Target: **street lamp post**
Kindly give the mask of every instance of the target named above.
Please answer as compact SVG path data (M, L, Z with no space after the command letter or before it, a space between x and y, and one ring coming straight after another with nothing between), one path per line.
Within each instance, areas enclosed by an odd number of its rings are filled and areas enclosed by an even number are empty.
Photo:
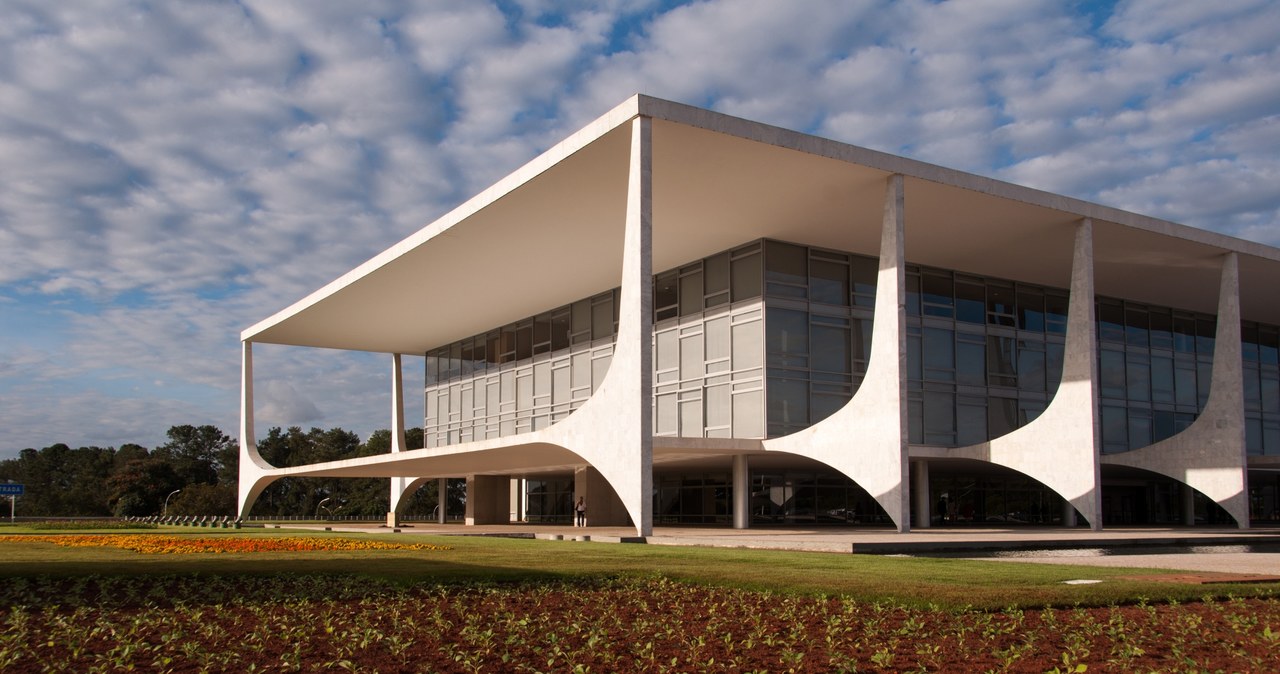
M176 489L168 494L165 499L162 514L162 516L167 516L167 505L171 497L176 494L180 493L181 489Z
M315 514L315 519L319 520L319 514L320 510L324 507L324 504L330 500L330 497L326 497L319 502L316 509Z

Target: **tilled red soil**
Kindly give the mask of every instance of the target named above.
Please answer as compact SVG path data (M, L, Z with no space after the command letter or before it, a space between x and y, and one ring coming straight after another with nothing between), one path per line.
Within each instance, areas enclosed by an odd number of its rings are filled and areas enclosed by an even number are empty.
M0 580L0 672L133 671L151 672L246 671L482 672L630 672L857 671L1028 672L1071 671L1084 664L1089 672L1212 671L1280 672L1280 600L1269 598L1154 605L993 612L935 610L689 585L660 578L503 585L399 587L348 576L187 577Z

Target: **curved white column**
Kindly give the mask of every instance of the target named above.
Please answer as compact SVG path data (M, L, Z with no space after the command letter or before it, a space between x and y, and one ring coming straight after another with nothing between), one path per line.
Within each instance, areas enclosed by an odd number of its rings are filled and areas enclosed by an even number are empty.
M405 436L403 379L401 354L396 353L392 355L391 416L391 453L404 452L406 443ZM387 527L399 526L398 515L402 510L401 500L414 478L404 477L391 477L390 484L389 509L387 515Z
M1032 422L1005 435L987 442L959 448L940 450L938 456L969 458L995 463L1032 477L1060 495L1078 511L1095 531L1102 528L1100 484L1095 309L1093 269L1092 221L1084 218L1077 226L1074 247L1063 369L1060 386L1045 411Z
M571 416L543 431L543 439L571 450L592 465L614 489L631 518L639 536L652 534L652 276L652 120L644 116L633 119L625 225L618 333L608 371L596 392Z
M904 188L902 175L894 175L887 179L870 358L865 376L855 395L840 409L822 421L794 434L764 441L765 450L791 453L820 461L845 475L867 490L893 521L899 532L910 531L907 453L904 210Z
M1145 447L1104 457L1104 463L1142 468L1178 480L1211 498L1235 519L1240 529L1248 528L1247 467L1243 389L1243 375L1238 260L1237 253L1231 252L1224 255L1222 262L1210 395L1202 412L1188 428L1169 438Z
M270 474L274 469L259 454L254 433L252 342L242 341L242 377L239 440L238 486L237 517L242 518L247 515L255 500L267 486L278 478Z

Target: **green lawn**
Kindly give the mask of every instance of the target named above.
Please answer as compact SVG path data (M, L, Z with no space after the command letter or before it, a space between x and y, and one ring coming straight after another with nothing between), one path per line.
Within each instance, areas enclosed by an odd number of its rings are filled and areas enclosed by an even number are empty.
M986 608L1105 605L1140 601L1194 600L1209 596L1275 596L1277 584L1191 585L1142 579L1168 571L938 559L922 559L846 554L448 536L331 533L280 529L231 531L166 527L134 533L200 537L221 536L336 536L406 543L422 542L451 547L445 551L386 551L168 555L142 554L114 548L67 548L44 542L0 542L0 579L42 575L63 576L156 574L352 574L382 578L397 583L465 583L471 581L515 581L580 577L645 577L657 575L698 584L802 594L842 595L862 600L945 608ZM50 532L3 525L0 535ZM1085 578L1105 581L1094 585L1066 585L1063 581Z

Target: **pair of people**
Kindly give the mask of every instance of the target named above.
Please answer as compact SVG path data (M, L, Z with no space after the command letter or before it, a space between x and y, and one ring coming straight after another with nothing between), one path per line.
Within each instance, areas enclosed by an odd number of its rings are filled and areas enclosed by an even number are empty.
M586 510L585 497L580 497L574 507L575 519L575 526L581 527L585 527L585 520Z

